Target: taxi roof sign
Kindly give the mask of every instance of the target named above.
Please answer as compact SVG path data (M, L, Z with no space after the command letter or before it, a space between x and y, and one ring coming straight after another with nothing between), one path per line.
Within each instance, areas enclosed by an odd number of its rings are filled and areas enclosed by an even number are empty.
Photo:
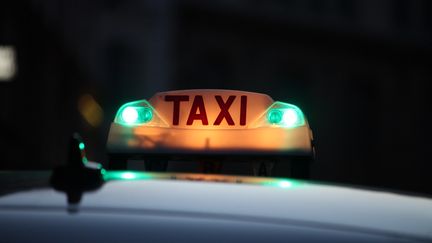
M248 127L251 122L271 105L273 101L269 96L262 94L242 91L222 90L182 90L176 91L162 92L158 93L149 100L154 107L169 124L170 126L178 128L207 129L223 128L226 129L235 129Z
M107 145L109 153L116 154L134 154L205 153L222 153L231 152L248 153L293 153L312 154L312 135L307 121L301 109L294 105L273 100L269 95L251 92L231 90L195 89L161 92L156 94L148 100L142 100L131 102L121 106L111 126Z

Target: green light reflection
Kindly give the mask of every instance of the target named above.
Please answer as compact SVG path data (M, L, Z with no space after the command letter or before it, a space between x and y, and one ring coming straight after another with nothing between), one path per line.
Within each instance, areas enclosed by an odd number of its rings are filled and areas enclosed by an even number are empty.
M105 181L106 180L140 180L151 179L155 177L152 174L143 172L121 171L104 171L102 173Z
M267 181L266 181L261 184L268 186L281 188L285 189L289 189L296 188L302 185L303 183L303 182L295 180L287 179L273 179L275 180Z
M194 174L176 174L154 173L131 171L107 171L103 169L101 173L105 181L116 180L124 181L143 180L148 180L152 179L173 180L194 181ZM293 179L277 178L266 178L246 177L229 177L223 182L231 182L235 184L241 183L242 184L258 185L278 188L285 189L295 189L303 186L305 182L298 180ZM205 181L212 182L221 182L221 179L209 179ZM195 175L202 179L203 175Z

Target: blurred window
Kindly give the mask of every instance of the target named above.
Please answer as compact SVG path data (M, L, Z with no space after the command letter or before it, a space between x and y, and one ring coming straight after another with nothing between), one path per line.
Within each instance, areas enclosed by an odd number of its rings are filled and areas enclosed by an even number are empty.
M16 58L15 49L11 46L0 46L0 81L11 81L14 76L15 76L16 70Z

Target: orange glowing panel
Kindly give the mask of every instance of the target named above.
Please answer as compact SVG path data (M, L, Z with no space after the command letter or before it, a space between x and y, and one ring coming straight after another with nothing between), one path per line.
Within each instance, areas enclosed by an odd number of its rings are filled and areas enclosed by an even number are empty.
M144 100L127 103L120 108L110 130L108 142L108 149L110 153L133 153L137 154L158 153L230 153L234 152L257 153L261 152L272 153L290 152L303 153L311 153L311 132L305 117L299 108L291 104L280 102L274 102L272 98L264 94L249 92L229 90L205 90L185 90L156 93L149 101ZM124 119L131 117L135 119Z

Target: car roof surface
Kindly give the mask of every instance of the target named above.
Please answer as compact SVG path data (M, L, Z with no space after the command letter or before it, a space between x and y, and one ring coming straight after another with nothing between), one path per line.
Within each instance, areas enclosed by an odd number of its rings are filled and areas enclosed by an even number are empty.
M358 230L383 232L396 235L403 235L420 237L424 239L432 240L432 200L427 198L403 195L382 191L373 191L355 188L327 185L307 182L297 183L291 186L283 187L262 185L201 181L147 179L145 180L127 180L109 181L96 191L85 193L79 207L82 211L95 209L108 212L126 210L130 212L154 212L172 214L204 215L208 217L228 217L277 222L285 222L303 224L324 225L334 227L350 228ZM66 207L65 194L49 188L39 188L4 195L0 197L0 209L15 208L51 208Z

